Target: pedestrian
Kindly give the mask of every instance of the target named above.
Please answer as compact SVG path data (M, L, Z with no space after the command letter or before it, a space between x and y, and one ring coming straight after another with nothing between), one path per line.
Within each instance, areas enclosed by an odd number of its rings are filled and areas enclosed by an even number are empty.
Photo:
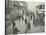
M25 26L27 23L27 19L25 19Z
M20 22L20 18L21 18L19 15L19 20Z
M19 31L16 27L13 32L13 34L18 34Z
M29 31L31 29L30 24L28 21L27 28Z

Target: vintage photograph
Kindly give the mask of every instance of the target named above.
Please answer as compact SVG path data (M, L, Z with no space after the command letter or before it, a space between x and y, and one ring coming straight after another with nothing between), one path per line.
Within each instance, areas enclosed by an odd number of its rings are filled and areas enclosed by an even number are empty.
M23 34L36 33L44 33L45 31L45 3L43 2L36 2L26 1L22 1L10 0L5 0L5 35L8 35L12 34L10 35L15 34Z

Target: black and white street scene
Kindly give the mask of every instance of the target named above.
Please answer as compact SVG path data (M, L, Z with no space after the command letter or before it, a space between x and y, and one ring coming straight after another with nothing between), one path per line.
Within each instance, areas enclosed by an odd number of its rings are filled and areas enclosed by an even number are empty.
M5 0L5 33L6 35L13 34L23 34L36 33L41 33L45 32L45 3L43 2L36 2L26 1L22 1L10 0Z

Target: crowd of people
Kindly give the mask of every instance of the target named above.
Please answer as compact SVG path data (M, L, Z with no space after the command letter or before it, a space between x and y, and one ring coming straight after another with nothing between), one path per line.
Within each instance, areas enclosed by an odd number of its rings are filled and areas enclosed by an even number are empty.
M30 14L28 15L25 13L24 14L18 17L19 23L20 21L24 21L25 26L23 25L25 27L25 30L24 33L27 33L28 31L31 30L33 25L35 25L37 27L37 25L41 23L41 21L39 22L39 20L41 20L39 16L39 19L37 18L34 21L35 15L33 14L33 15L31 15ZM17 27L13 29L16 30L16 31L14 31L14 34L15 34L15 32L17 31L17 32L20 32L20 30L17 30ZM13 23L13 27L16 26L16 23ZM20 26L22 26L20 25ZM34 22L35 21L35 22ZM43 21L42 22L43 22ZM23 23L22 23L23 24ZM44 23L43 23L44 24ZM26 26L26 27L25 26Z
M31 29L32 15L27 16L26 14L23 14L22 16L20 16L18 18L19 21L24 21L25 22L26 30L25 30L25 33L27 33L27 30L30 30ZM17 27L16 28L14 28L14 34L17 34L16 31L19 32L18 30L16 30L17 29ZM13 27L17 24L15 22L13 23ZM24 25L23 25L24 26ZM16 30L16 31L15 31Z

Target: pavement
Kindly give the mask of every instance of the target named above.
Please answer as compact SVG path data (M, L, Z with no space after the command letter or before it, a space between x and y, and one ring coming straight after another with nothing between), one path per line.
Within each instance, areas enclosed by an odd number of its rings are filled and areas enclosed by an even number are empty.
M39 33L44 32L44 28L45 30L44 26L39 26L35 27L32 23L32 28L26 32L29 33ZM17 33L22 34L24 34L22 33L26 34L24 33L26 28L24 21L22 22L21 20L20 23L17 19L16 23L16 27L19 28L17 29L21 31ZM6 30L8 34L12 34L13 32L13 24L11 24Z

